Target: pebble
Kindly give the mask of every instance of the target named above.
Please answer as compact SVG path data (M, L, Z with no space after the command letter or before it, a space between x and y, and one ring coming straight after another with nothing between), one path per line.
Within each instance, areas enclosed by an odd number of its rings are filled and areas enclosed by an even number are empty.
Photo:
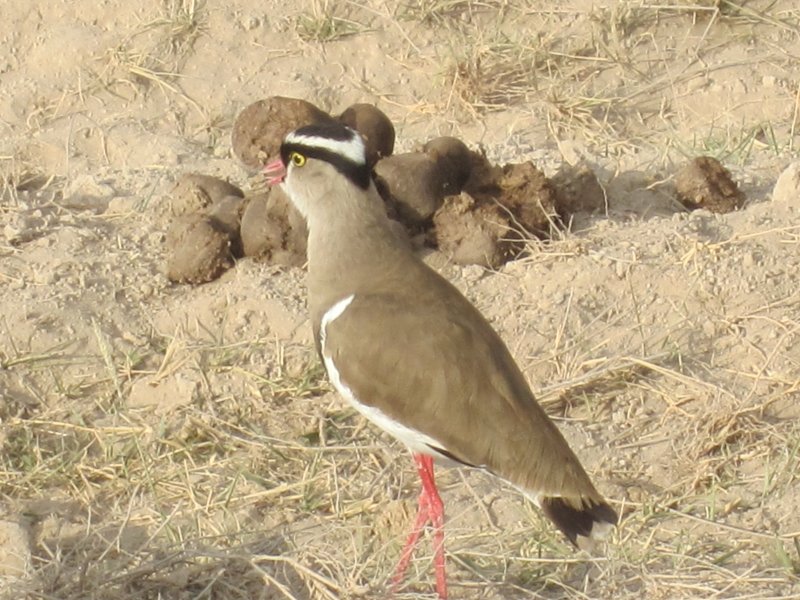
M33 220L26 216L18 213L19 214L12 214L3 229L3 233L6 239L9 244L16 244L23 243L30 240L35 233L36 227Z
M124 214L134 212L139 199L137 197L129 196L123 196L121 197L115 197L110 200L107 207L106 212L113 214ZM73 216L68 214L67 216L71 217Z
M486 272L484 268L478 265L468 265L462 268L462 276L464 280L471 283L475 282L479 280L483 277Z
M240 25L244 31L251 31L257 28L261 25L261 21L257 17L253 16L243 16L240 21Z
M66 187L64 193L64 199L61 204L68 208L104 212L108 207L109 202L115 195L115 190L108 184L97 180L91 174L85 174L77 177L71 181Z
M774 202L783 204L797 208L800 208L800 161L796 161L789 165L781 174L778 178L773 189L772 198Z
M702 330L705 335L709 337L713 337L716 333L716 328L714 324L711 320L706 320L702 326Z
M0 520L0 578L11 577L24 577L31 567L31 552L29 540L29 534L20 522L4 519Z

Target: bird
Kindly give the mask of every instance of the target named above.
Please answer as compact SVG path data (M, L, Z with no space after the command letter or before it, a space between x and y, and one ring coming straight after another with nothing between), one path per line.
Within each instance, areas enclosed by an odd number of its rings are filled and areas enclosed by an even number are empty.
M440 600L448 598L444 544L444 506L435 482L434 461L481 469L509 482L532 500L575 546L583 548L607 537L619 520L616 512L598 491L560 431L537 402L529 385L504 342L477 308L457 288L418 257L395 233L374 183L359 133L342 124L316 123L288 132L280 147L280 156L264 167L269 184L280 185L307 221L309 234L307 264L308 306L316 348L333 387L356 411L406 445L412 454L421 482L417 515L391 580L392 591L401 585L415 548L428 523L432 527L435 588Z

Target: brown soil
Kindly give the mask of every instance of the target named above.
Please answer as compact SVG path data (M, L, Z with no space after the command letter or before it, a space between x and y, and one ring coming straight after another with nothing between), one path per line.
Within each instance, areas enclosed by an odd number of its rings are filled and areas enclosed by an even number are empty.
M588 167L603 192L566 194L579 208L551 241L526 240L518 259L490 269L455 264L442 250L422 254L475 303L505 339L534 391L623 520L598 556L576 553L518 492L479 470L437 469L448 520L446 543L452 597L465 600L592 599L800 598L800 424L800 109L798 105L800 10L794 0L704 2L377 2L266 1L4 2L0 87L0 599L121 600L180 598L315 600L383 598L416 506L417 479L405 449L371 426L332 393L316 357L306 306L301 239L266 233L287 267L246 257L204 285L174 285L167 276L165 234L174 219L190 218L204 238L176 246L205 278L231 261L230 237L201 216L173 218L173 188L184 173L204 173L246 190L252 205L264 178L248 178L275 150L282 132L256 113L248 126L234 125L246 107L269 96L304 98L332 116L357 103L373 103L393 121L398 153L411 152L439 135L461 139L473 153L472 177L487 182L501 165L531 163L561 189L581 188L582 174L561 187L558 170ZM676 174L689 160L714 156L747 199L730 213L689 210L676 200ZM427 533L397 598L433 599L431 552ZM459 195L453 202L465 215L486 210L486 218L463 225L453 237L480 246L480 237L462 235L507 217ZM723 178L712 169L691 180L694 191ZM470 253L491 265L498 246L489 244ZM296 231L293 214L270 195L275 211ZM214 202L192 196L185 204L213 212ZM244 212L240 230L266 222Z

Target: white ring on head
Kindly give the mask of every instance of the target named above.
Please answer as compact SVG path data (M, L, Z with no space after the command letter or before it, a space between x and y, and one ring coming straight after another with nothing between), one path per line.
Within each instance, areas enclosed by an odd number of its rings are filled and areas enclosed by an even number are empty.
M286 136L285 141L289 143L327 150L344 157L356 164L365 164L365 148L362 138L355 132L349 140L340 140L317 136L300 135L295 132L291 132Z

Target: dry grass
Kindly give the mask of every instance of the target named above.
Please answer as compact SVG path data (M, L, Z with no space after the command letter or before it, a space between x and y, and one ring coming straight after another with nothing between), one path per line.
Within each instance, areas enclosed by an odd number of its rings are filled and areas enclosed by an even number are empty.
M312 4L311 9L300 13L294 20L294 30L302 41L307 42L323 43L340 40L366 30L365 26L356 20L354 16L354 7L346 3L332 3L327 0L315 0Z
M794 147L793 131L767 123L742 130L709 131L707 135L688 144L669 132L680 115L673 113L672 100L683 83L735 66L735 62L709 64L705 57L742 41L741 36L757 36L759 29L781 28L792 36L800 35L800 14L781 12L764 2L757 8L731 2L614 3L611 7L598 7L589 12L567 9L548 12L534 2L506 3L492 10L477 2L434 2L419 16L447 24L445 37L452 48L442 75L444 92L443 107L470 118L515 107L528 106L534 118L543 120L556 140L578 136L597 146L605 145L616 152L664 141L665 130L668 140L687 153L708 152L722 159L732 157L744 164L755 146L767 146L776 153ZM681 28L706 24L700 44L692 46L662 43L676 25ZM759 59L785 64L788 57L772 50ZM568 27L563 26L565 16L570 16Z
M120 41L95 57L91 64L81 65L75 83L67 88L57 98L44 100L29 112L26 122L32 131L40 130L53 121L74 114L85 106L88 99L105 95L132 100L155 88L169 97L174 97L201 113L201 107L182 91L180 85L180 70L198 38L203 35L206 26L205 3L200 0L164 0L160 7Z
M10 599L319 599L381 597L414 510L415 476L404 452L335 400L311 351L283 347L270 339L229 339L216 331L178 331L169 339L138 331L144 342L125 353L115 346L115 331L98 320L91 329L90 349L68 341L42 348L14 337L14 323L0 322L0 498L7 514L19 515L31 537L30 578L0 582L0 592ZM527 266L577 264L603 281L620 278L615 297L577 283L550 309L557 319L518 349L543 404L580 443L597 481L625 517L604 558L576 554L516 492L479 473L442 472L455 598L800 598L800 524L796 515L800 474L799 295L757 306L683 304L670 296L661 309L648 304L647 284L665 273L697 287L708 269L737 268L735 249L799 243L795 227L708 245L677 237L664 257L630 260L621 275L600 265L598 256L625 250L606 232L565 234L527 259ZM587 12L566 8L544 13L537 2L430 1L374 9L411 38L414 28L437 28L449 45L439 88L427 102L456 119L527 106L558 140L577 134L614 150L643 144L634 134L671 119L670 106L653 100L679 82L726 65L703 64L702 54L737 42L724 32L771 26L796 35L798 12L780 13L732 2L625 2ZM187 1L167 3L106 52L63 96L33 109L28 123L35 130L77 108L89 95L135 97L157 92L194 107L181 88L181 67L206 29L206 5ZM737 130L711 128L688 145L672 144L679 152L707 151L746 163L754 151L784 152L792 149L777 124ZM327 44L369 28L349 12L364 5L314 2L297 13L297 35L307 44ZM169 381L178 374L191 376L198 392L166 406L129 406L131 390L143 381ZM2 181L2 212L14 211L20 191L32 186L46 190L54 183L18 157L4 157L13 176ZM423 545L399 599L431 597L430 547ZM700 46L680 50L662 45L661 28L675 20L707 30ZM228 123L208 117L209 136L224 136ZM517 307L526 328L542 311ZM22 279L3 266L0 281L18 283ZM174 291L153 299L156 308ZM650 52L647 62L631 59Z
M9 587L8 598L292 598L376 598L392 570L414 504L415 478L404 454L331 397L319 367L308 353L289 362L286 348L263 339L227 341L212 329L180 330L171 338L154 338L135 355L116 352L98 324L92 350L78 355L70 344L34 352L14 343L7 327L1 342L0 372L27 383L28 395L2 405L0 491L7 507L23 513L34 543L30 579ZM800 578L800 530L792 508L800 482L797 360L767 348L755 372L740 371L722 355L709 355L696 339L697 322L688 316L662 329L629 317L637 300L633 292L614 310L593 305L588 297L567 299L548 355L528 369L545 368L553 385L540 391L541 403L573 429L599 432L604 441L594 472L625 518L605 557L576 556L555 531L513 492L484 475L441 472L441 481L449 509L448 545L455 593L462 597L534 598L744 597L796 597ZM203 392L171 408L129 407L125 401L137 380L197 371ZM774 348L798 348L797 294L766 308L723 315L729 322L746 322L767 313L778 332ZM568 238L551 245L540 261L587 260L609 244L602 237ZM407 590L397 598L430 598L430 549L423 545ZM685 247L677 246L670 264L691 273L711 252L684 261ZM642 340L643 354L620 353L619 335ZM727 242L736 245L786 237L781 229ZM669 259L650 268L664 269Z

